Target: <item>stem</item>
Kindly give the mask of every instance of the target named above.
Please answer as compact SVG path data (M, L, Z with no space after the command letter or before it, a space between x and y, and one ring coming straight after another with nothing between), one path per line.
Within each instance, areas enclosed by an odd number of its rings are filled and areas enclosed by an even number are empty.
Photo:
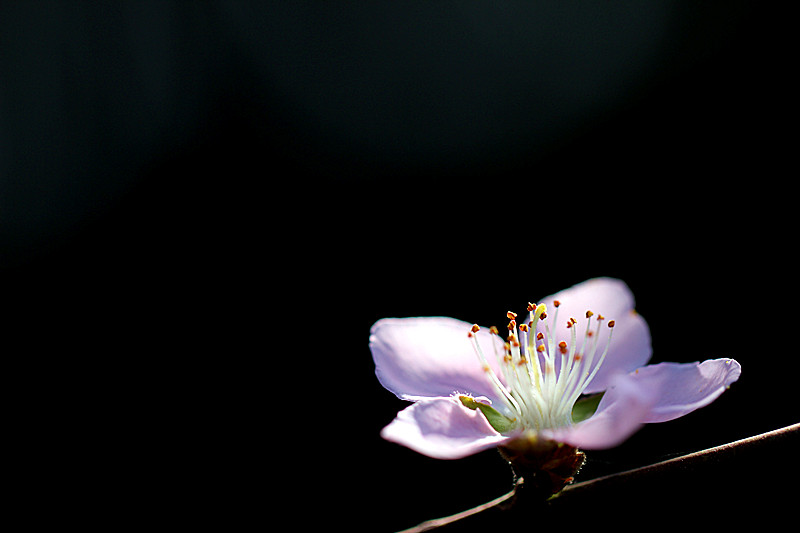
M696 467L709 460L720 461L730 458L745 451L767 443L772 439L800 434L800 422L783 428L689 454L650 465L577 483L565 488L565 493L576 494L589 490L607 489L622 482L627 482L644 478L678 468L685 469Z
M429 520L421 523L414 527L402 531L397 533L418 533L431 530L437 528L453 523L489 509L500 506L506 502L513 499L516 493L517 487L522 484L523 478L518 478L513 489L507 493L493 500L464 511L445 517Z
M646 466L577 483L566 487L559 496L535 509L540 517L542 512L562 513L569 508L578 509L591 498L600 498L606 494L620 495L620 489L627 483L635 483L628 491L642 492L642 486L648 482L655 483L663 483L666 475L678 473L686 476L687 469L693 472L710 463L718 463L753 453L761 453L768 458L774 450L765 449L765 445L775 445L778 441L788 443L788 438L800 436L800 422L786 427L747 438ZM486 503L450 516L426 521L399 533L420 533L452 524L492 509L502 509L504 503L514 500L518 489L524 482L524 478L519 478L511 491Z

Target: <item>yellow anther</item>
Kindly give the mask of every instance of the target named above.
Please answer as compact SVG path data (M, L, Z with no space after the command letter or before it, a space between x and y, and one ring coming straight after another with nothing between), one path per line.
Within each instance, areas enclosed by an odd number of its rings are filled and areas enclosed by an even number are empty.
M537 306L533 312L534 320L546 318L546 305L542 303Z

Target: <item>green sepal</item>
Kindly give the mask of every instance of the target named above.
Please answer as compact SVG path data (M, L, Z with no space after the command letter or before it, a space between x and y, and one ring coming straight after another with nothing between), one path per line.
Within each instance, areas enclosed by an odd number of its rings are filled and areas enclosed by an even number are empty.
M483 414L490 425L499 433L505 433L514 429L517 425L516 419L510 419L489 405L478 401L471 397L460 394L459 399L464 406L472 410L479 409Z
M595 413L604 393L599 393L580 398L574 405L572 411L572 419L575 424L591 417Z

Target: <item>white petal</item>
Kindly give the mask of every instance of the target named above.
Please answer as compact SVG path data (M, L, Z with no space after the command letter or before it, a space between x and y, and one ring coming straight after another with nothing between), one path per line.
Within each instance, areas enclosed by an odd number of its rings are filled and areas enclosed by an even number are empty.
M509 439L496 432L488 423L479 410L470 410L452 398L438 398L418 402L400 412L392 422L382 430L381 434L385 439L403 445L427 456L439 459L458 459L504 443Z
M598 314L604 316L606 320L601 329L601 338L598 345L598 352L602 352L608 333L607 323L611 320L615 321L614 332L606 359L598 372L586 389L586 393L599 392L608 388L614 375L622 372L627 373L646 364L652 354L649 328L644 318L634 310L634 297L627 285L621 280L610 278L593 278L541 300L547 305L548 323L552 332L555 327L556 344L561 341L569 342L570 334L565 324L570 317L578 319L578 334L581 340L586 327L585 311L590 310L595 314L591 319L592 329L596 327ZM560 302L557 324L552 322L556 310L553 303L556 299Z
M613 378L609 387L599 405L596 413L589 419L570 427L557 429L545 433L551 438L583 449L604 449L619 445L640 428L657 400L657 392L635 381L628 375L618 375Z
M741 373L741 365L733 359L716 359L685 364L671 363L663 363L647 366L634 372L631 377L642 386L659 391L658 398L645 420L647 422L662 422L675 419L711 403L725 391L733 382L737 381Z
M417 400L426 398L450 396L455 392L465 393L475 396L486 396L494 401L497 396L478 359L468 337L472 324L446 317L419 317L415 318L395 318L383 319L375 323L371 329L370 346L376 367L376 374L382 385L402 399ZM484 327L476 335L489 362L498 372L492 343L500 343L499 338L490 334Z

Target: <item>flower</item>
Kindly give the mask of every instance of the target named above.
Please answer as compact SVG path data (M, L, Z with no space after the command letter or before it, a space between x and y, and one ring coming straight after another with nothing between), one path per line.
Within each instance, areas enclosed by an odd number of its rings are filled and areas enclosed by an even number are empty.
M685 364L665 363L645 366L652 354L649 329L643 317L634 310L634 297L625 283L615 278L590 279L529 306L524 320L509 311L507 336L501 337L497 328L484 328L446 317L390 318L377 321L371 329L370 344L379 382L401 399L414 401L381 431L384 438L434 458L456 459L496 446L516 465L529 464L538 456L550 456L565 446L570 450L610 448L621 443L645 423L662 422L678 418L712 402L741 375L739 362L725 358Z

